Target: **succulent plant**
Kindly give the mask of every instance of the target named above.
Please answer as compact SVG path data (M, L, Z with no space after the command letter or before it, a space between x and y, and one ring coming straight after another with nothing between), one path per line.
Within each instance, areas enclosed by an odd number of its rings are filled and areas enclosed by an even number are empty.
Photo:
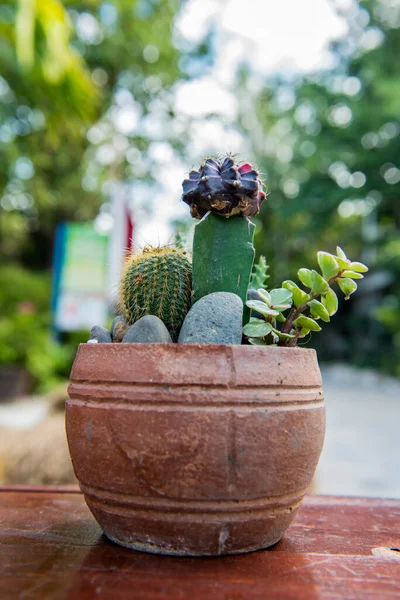
M316 271L303 268L298 271L298 277L300 281L309 291L303 289L291 280L284 281L281 288L277 288L270 291L261 288L257 290L259 300L247 300L247 306L253 311L257 311L257 318L251 317L249 322L243 329L251 344L260 345L274 344L290 346L295 346L298 340L305 337L311 332L321 331L319 320L329 322L331 317L336 313L338 306L338 298L331 286L337 284L345 296L345 300L349 299L350 295L356 291L358 285L354 280L363 278L362 273L367 272L368 268L363 263L350 261L341 248L337 246L336 255L320 251L317 256L321 274ZM291 309L287 316L282 314Z
M267 274L269 267L264 256L260 256L259 261L254 265L247 294L247 300L262 300L258 293L257 289L265 289L268 278L269 280L269 275ZM263 315L256 311L252 310L252 317L255 318L263 319Z
M155 315L162 320L170 332L172 339L176 341L183 321L191 305L191 289L192 269L185 251L177 248L163 247L159 248L147 247L140 253L132 253L126 263L120 285L120 305L130 326L145 315Z
M210 211L228 218L235 215L251 217L257 214L266 195L262 188L258 173L253 166L247 163L237 164L232 156L228 155L225 159L213 158L208 158L203 161L198 171L192 170L189 174L189 178L183 181L183 193L182 200L189 205L192 217L200 219Z
M266 262L265 256L261 255L259 258L258 262L254 265L253 270L251 276L249 288L250 289L256 290L260 288L264 289L267 281L269 277L268 273L269 267Z

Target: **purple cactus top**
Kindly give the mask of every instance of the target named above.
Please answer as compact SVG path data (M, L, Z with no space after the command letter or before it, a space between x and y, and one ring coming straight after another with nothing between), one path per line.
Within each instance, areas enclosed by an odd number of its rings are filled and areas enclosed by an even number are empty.
M198 171L193 170L189 174L189 178L183 181L183 191L182 200L189 205L192 217L200 219L209 211L216 213L227 218L236 215L251 217L257 215L266 196L262 188L262 183L257 172L252 165L245 163L239 166L230 155L224 159L208 158L202 163Z

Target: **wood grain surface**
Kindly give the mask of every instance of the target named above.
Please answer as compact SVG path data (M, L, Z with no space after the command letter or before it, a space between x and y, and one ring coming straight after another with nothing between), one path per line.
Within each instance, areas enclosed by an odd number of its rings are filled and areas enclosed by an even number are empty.
M31 488L0 488L0 599L71 600L90 599L133 600L263 600L273 598L295 600L334 599L381 600L400 599L400 501L307 496L283 540L271 549L250 554L216 558L177 558L138 553L115 545L106 539L87 508L82 495L76 488Z

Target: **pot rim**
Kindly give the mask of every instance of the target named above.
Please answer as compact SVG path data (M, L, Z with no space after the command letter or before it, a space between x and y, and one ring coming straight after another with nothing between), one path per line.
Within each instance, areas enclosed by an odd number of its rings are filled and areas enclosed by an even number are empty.
M99 343L97 344L80 344L71 373L71 384L87 381L107 382L145 385L152 383L179 385L245 387L273 386L310 387L321 386L321 380L316 351L311 348L293 348L268 346L199 344Z
M308 354L317 355L315 348L303 348L298 346L294 347L269 345L263 346L257 346L249 344L216 344L156 343L101 343L93 344L84 342L78 344L78 351L87 353L96 349L97 353L101 347L101 352L112 349L122 353L130 348L136 348L151 349L155 351L160 348L167 349L177 353L183 353L189 349L192 353L194 348L202 351L206 348L214 349L211 352L219 352L226 353L227 349L235 349L235 352L251 353L259 353L278 352L284 354L287 352L294 353Z

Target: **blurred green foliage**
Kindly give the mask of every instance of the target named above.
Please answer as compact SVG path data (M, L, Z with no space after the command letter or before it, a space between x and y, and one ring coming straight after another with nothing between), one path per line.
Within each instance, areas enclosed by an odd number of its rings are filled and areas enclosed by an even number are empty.
M335 66L328 71L307 77L268 80L261 90L253 92L251 72L244 69L240 75L241 130L252 145L255 158L271 193L261 212L256 233L256 248L270 260L272 287L288 277L293 278L304 261L316 268L315 255L320 246L332 252L338 242L350 256L368 264L373 270L361 284L359 295L342 307L334 324L324 327L325 333L313 342L323 360L346 360L359 365L384 369L400 376L400 234L400 70L398 58L400 54L400 8L397 3L367 0L343 14L349 25L349 34L333 46Z
M61 347L50 340L50 272L55 225L62 220L92 220L107 195L106 187L115 181L151 178L151 164L147 151L151 138L144 125L155 104L162 105L168 121L168 90L182 74L179 64L181 53L172 42L172 20L181 2L173 0L6 0L0 3L0 256L1 282L0 363L17 363L26 366L40 386L45 385L60 374L67 375L73 353L72 342L87 340L87 334L69 336L70 342Z
M49 268L55 223L64 220L86 220L94 217L102 201L102 182L131 177L142 178L149 176L149 167L133 174L134 168L126 158L127 147L145 155L150 137L139 127L130 129L129 117L144 120L156 98L162 97L181 74L178 62L180 54L171 41L171 23L178 4L172 0L150 1L50 0L9 0L0 4L0 54L2 58L0 84L0 141L2 146L0 165L0 188L3 192L0 208L0 252L3 257L20 261L34 268ZM90 160L97 151L99 138L104 146L102 159L96 162ZM93 124L98 124L97 129L88 134ZM89 139L97 136L97 143L91 144ZM104 155L108 152L113 155L111 161Z
M2 285L0 296L0 364L14 364L24 366L32 376L34 385L42 391L51 386L61 379L65 379L68 375L69 366L76 348L71 344L61 345L52 340L49 334L51 322L49 307L50 289L51 284L49 274L36 274L18 265L0 266L0 278Z

